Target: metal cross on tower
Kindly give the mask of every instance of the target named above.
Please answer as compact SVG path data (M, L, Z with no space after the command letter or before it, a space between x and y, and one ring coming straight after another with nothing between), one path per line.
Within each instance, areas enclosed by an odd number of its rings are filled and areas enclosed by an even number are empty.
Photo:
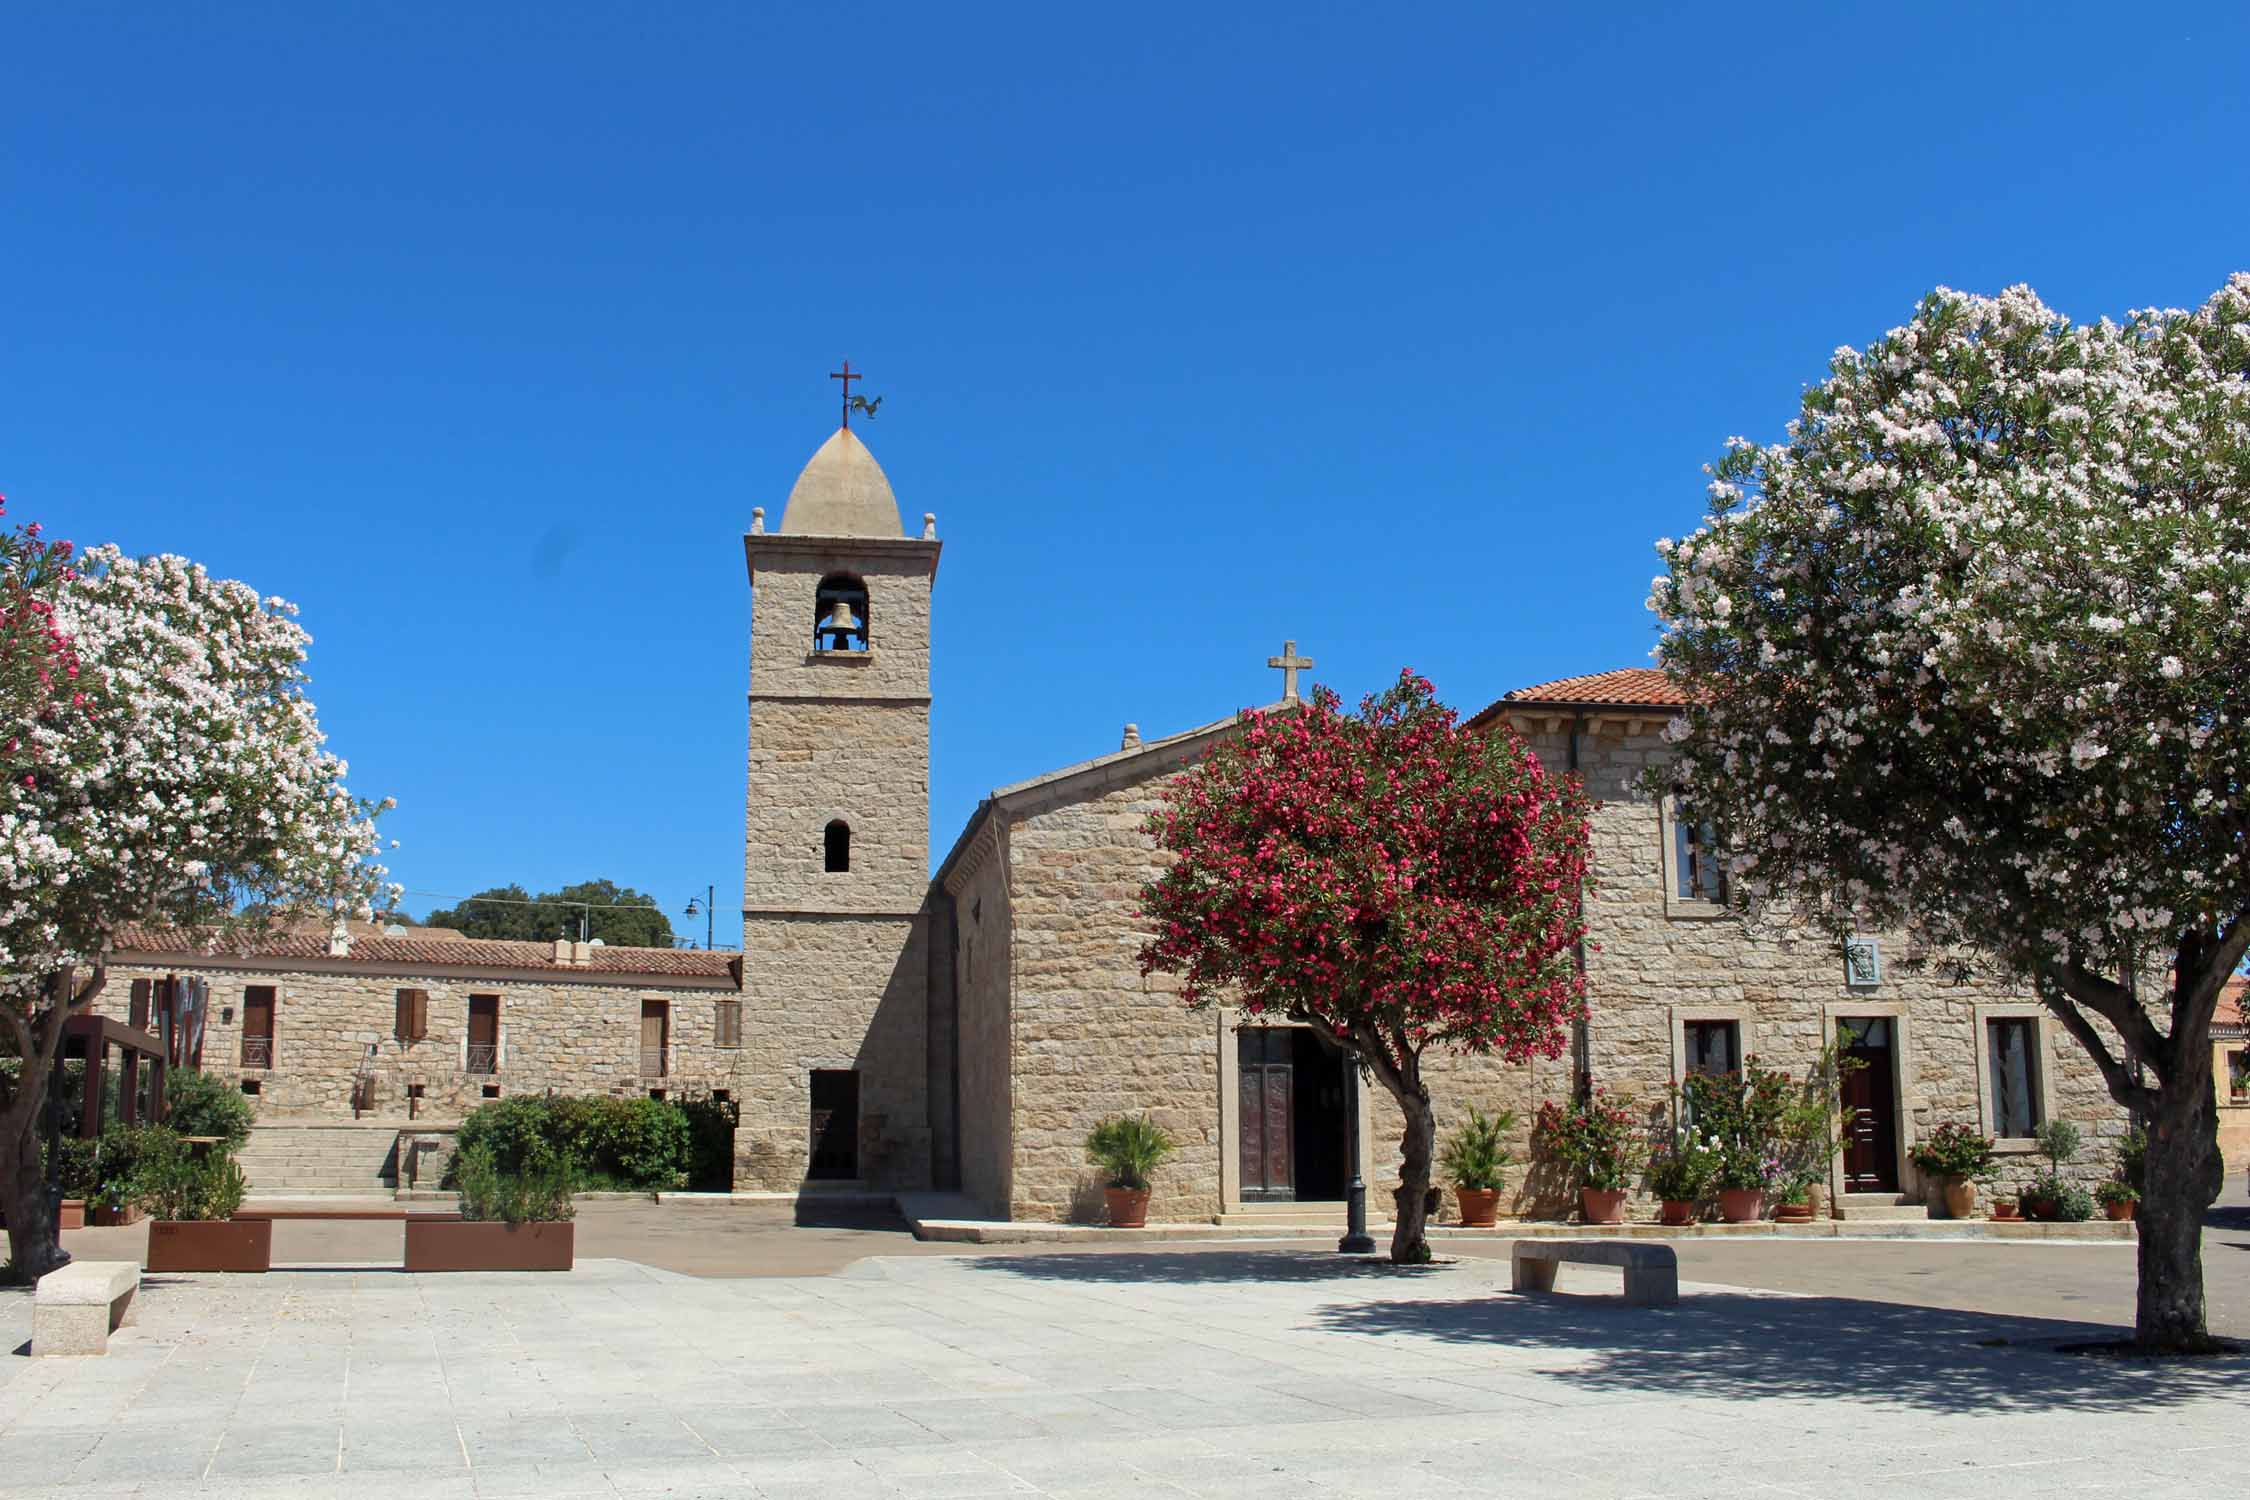
M842 416L842 426L848 430L851 407L851 397L850 386L852 381L864 379L863 374L851 371L847 358L842 363L842 371L830 373L830 378L839 380L843 383Z
M1269 657L1267 665L1271 668L1281 670L1284 676L1284 692L1282 702L1287 703L1298 703L1297 674L1299 670L1309 670L1317 664L1311 659L1297 656L1295 640L1287 640L1282 655Z

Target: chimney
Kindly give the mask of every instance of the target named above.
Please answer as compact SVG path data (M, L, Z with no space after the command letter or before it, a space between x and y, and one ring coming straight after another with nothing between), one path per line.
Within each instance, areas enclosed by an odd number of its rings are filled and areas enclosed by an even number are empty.
M567 938L559 937L554 939L552 961L559 965L568 965L572 959L572 942Z
M351 936L346 922L340 917L335 920L328 937L327 954L332 957L349 957L351 950Z
M588 942L574 942L570 944L569 962L575 967L590 967L595 944Z
M1120 751L1131 750L1139 747L1143 743L1136 723L1128 723L1124 726L1121 740Z

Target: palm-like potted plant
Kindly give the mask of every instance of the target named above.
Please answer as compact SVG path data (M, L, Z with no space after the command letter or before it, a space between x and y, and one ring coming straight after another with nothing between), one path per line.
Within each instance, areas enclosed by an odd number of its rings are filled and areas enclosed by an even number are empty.
M569 1163L552 1159L525 1160L508 1170L488 1146L478 1143L462 1147L455 1159L454 1180L459 1191L460 1219L433 1214L411 1216L406 1220L405 1269L409 1271L568 1271L574 1263L574 1210Z
M1152 1172L1177 1152L1177 1142L1148 1115L1114 1115L1099 1122L1086 1139L1086 1157L1106 1173L1105 1196L1110 1226L1121 1228L1145 1227Z
M1543 1101L1537 1120L1537 1135L1551 1153L1569 1166L1580 1185L1581 1220L1588 1224L1617 1224L1623 1222L1623 1208L1633 1179L1646 1157L1646 1144L1629 1099L1596 1088L1565 1106Z
M1439 1165L1454 1185L1462 1222L1467 1227L1493 1227L1497 1221L1498 1199L1504 1184L1505 1170L1512 1158L1504 1140L1514 1127L1516 1116L1506 1109L1489 1118L1473 1105L1469 1106L1466 1121L1450 1135L1440 1155Z
M1929 1137L1916 1145L1909 1156L1918 1171L1940 1183L1940 1194L1946 1217L1958 1220L1970 1218L1975 1212L1976 1183L1991 1179L1996 1172L1995 1141L1964 1122L1950 1121L1939 1124Z
M1645 1182L1650 1193L1659 1200L1659 1223L1676 1227L1694 1222L1698 1203L1711 1189L1717 1165L1711 1146L1692 1130L1684 1127L1674 1130L1670 1140L1654 1154Z

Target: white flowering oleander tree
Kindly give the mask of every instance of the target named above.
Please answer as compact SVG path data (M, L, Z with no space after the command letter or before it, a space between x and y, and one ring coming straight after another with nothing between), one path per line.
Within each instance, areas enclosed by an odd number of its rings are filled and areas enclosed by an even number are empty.
M73 564L67 545L42 543L30 527L0 547L0 595L10 610L0 629L0 690L7 692L0 792L0 1052L19 1064L0 1116L0 1201L7 1209L12 1269L32 1277L64 1261L41 1171L42 1110L65 1019L89 1006L104 985L104 957L118 928L134 921L223 930L254 906L266 921L281 914L365 915L383 889L374 816L383 809L349 794L344 762L326 751L305 686L306 636L289 606L175 556L130 559L113 548L95 548ZM24 667L40 647L44 669Z
M1913 320L1863 351L1841 349L1778 445L1733 440L1711 473L1709 522L1683 542L1658 544L1667 567L1649 601L1666 627L1657 656L1691 698L1668 777L1720 832L1741 898L1782 903L1839 933L1864 923L1894 926L2027 983L2099 1069L2113 1098L2147 1118L2136 1337L2151 1348L2206 1344L2199 1227L2222 1182L2208 1031L2221 986L2243 961L2250 925L2250 275L2237 274L2202 307L2073 326L2020 286L1990 300L1942 290L1925 299Z

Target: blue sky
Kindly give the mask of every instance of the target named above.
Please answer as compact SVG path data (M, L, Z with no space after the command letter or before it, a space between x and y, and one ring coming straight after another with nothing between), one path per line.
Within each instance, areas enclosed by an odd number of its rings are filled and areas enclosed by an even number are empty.
M2029 284L2074 317L2198 301L2250 258L2250 8L2220 5L1606 8L643 6L17 6L0 25L0 492L60 535L184 553L303 605L322 720L362 792L400 799L389 825L413 912L491 884L617 878L678 907L712 883L726 911L739 897L748 607L739 536L834 426L837 360L865 369L883 411L864 431L910 514L940 517L932 842L940 855L984 790L1113 748L1129 719L1153 737L1277 695L1263 660L1291 636L1349 698L1414 665L1466 710L1528 681L1646 662L1651 541L1694 526L1706 462L1729 433L1774 437L1832 349L1900 323L1927 287Z

